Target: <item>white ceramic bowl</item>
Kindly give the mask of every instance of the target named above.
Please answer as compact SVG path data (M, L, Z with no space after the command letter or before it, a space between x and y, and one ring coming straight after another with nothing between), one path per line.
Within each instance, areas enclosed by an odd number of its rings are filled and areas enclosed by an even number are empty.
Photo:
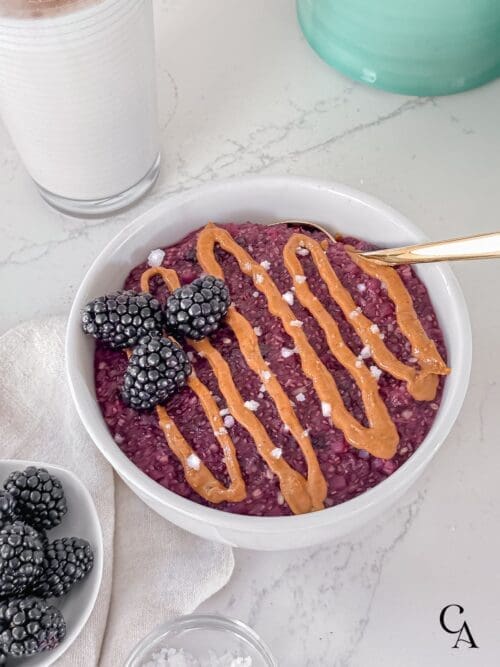
M67 634L60 646L53 650L29 657L12 659L12 663L19 667L47 667L60 658L76 639L86 623L94 606L101 583L103 563L103 547L100 523L93 501L88 491L76 475L68 470L55 465L31 461L2 459L0 463L0 481L3 482L13 470L22 470L29 466L43 467L60 479L67 497L68 511L60 525L47 533L50 541L64 536L85 538L91 544L94 554L94 565L87 577L68 594L50 602L62 611L67 626Z
M69 319L66 344L67 369L72 393L80 416L92 439L128 485L149 505L165 518L198 535L240 547L267 550L299 548L338 538L378 515L395 501L420 475L448 434L460 410L467 388L471 362L471 335L468 314L461 290L450 268L443 265L428 265L418 268L418 274L427 286L445 336L449 363L453 370L446 382L442 403L430 432L415 454L395 473L376 487L341 505L308 515L285 517L251 517L235 515L199 505L170 492L141 472L122 452L109 433L95 398L93 368L94 343L80 332L80 312L85 303L97 296L120 288L130 269L145 259L151 249L171 244L210 221L265 222L289 218L313 220L342 233L357 236L382 246L395 246L425 240L423 234L400 214L374 198L341 185L289 177L257 177L217 182L165 199L121 231L101 253L89 270L76 296Z

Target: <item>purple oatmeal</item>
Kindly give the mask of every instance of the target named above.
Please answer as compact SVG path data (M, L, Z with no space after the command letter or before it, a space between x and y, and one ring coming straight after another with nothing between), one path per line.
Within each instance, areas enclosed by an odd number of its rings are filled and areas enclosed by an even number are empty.
M308 251L298 253L308 287L336 322L345 344L372 370L378 381L378 392L399 435L396 453L391 459L381 459L351 445L325 412L311 381L302 370L300 355L294 352L294 342L286 332L280 319L270 314L265 296L257 290L252 278L243 273L232 255L216 247L215 256L222 269L234 306L251 324L257 337L260 352L286 393L300 422L308 431L319 465L327 484L326 507L339 504L360 494L384 480L406 461L420 445L431 428L441 401L444 377L440 374L435 397L427 401L417 400L409 393L406 383L378 369L367 348L330 294ZM97 397L105 420L118 446L147 475L170 490L196 502L234 513L262 516L289 515L291 511L284 499L277 479L257 450L253 437L231 415L214 373L206 359L184 344L197 378L206 385L217 403L235 447L246 489L244 500L213 505L197 494L188 483L181 464L169 447L155 411L137 412L122 403L120 392L127 365L127 354L122 350L113 350L97 342L95 357L95 380ZM334 379L345 407L364 426L369 426L358 385L349 372L331 353L323 331L316 320L293 295L291 276L284 263L283 252L285 245L297 230L281 226L263 226L248 223L221 225L251 256L265 268L289 305L314 350ZM371 248L365 242L344 237L337 244L328 243L326 255L342 284L363 314L371 321L390 352L408 367L418 369L418 361L412 354L412 346L398 325L394 304L380 280L363 272L346 251L347 244L363 250ZM273 400L263 387L262 380L248 367L231 327L224 323L210 338L210 342L222 355L229 365L233 379L244 401L257 404L256 415L284 460L299 473L306 476L306 461L301 449L281 420ZM186 386L163 405L186 440L217 480L226 486L230 483L221 449L197 396ZM410 267L402 266L396 270L413 302L413 307L428 338L433 341L442 359L447 360L442 333L426 289ZM177 244L165 249L162 265L176 271L182 284L189 284L203 273L195 250L199 231L191 234ZM125 283L125 289L140 291L140 277L148 267L146 263L133 268ZM163 304L169 291L160 277L154 277L149 289ZM324 241L323 233L302 231L318 241Z

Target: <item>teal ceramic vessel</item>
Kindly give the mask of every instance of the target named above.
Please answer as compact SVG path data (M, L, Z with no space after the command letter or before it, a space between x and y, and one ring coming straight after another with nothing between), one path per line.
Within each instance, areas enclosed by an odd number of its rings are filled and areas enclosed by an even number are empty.
M389 91L422 96L451 94L475 87L500 76L500 0L297 0L298 19L306 38L314 50L328 63L349 77Z

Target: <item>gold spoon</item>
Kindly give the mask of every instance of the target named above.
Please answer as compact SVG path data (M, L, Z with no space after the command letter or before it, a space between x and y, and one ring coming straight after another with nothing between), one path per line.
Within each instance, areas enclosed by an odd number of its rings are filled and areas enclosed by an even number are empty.
M358 253L377 264L388 265L423 263L447 261L494 258L500 258L500 232L496 232L466 237L386 249ZM334 236L319 224L301 220L287 220L272 223L273 225L280 224L285 224L289 226L300 226L304 228L312 228L323 232L332 242L336 242Z

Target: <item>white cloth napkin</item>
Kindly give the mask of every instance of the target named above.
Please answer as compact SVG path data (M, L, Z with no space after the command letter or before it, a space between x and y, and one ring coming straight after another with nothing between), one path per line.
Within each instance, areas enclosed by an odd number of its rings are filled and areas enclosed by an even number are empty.
M176 615L188 613L227 583L235 566L230 548L194 537L158 516L127 488L94 446L80 422L72 403L64 371L64 344L65 322L61 317L25 323L0 337L0 445L3 458L28 459L59 464L77 473L92 494L101 522L104 540L104 570L101 588L93 613L77 640L57 663L58 667L120 667L138 640L157 625Z

